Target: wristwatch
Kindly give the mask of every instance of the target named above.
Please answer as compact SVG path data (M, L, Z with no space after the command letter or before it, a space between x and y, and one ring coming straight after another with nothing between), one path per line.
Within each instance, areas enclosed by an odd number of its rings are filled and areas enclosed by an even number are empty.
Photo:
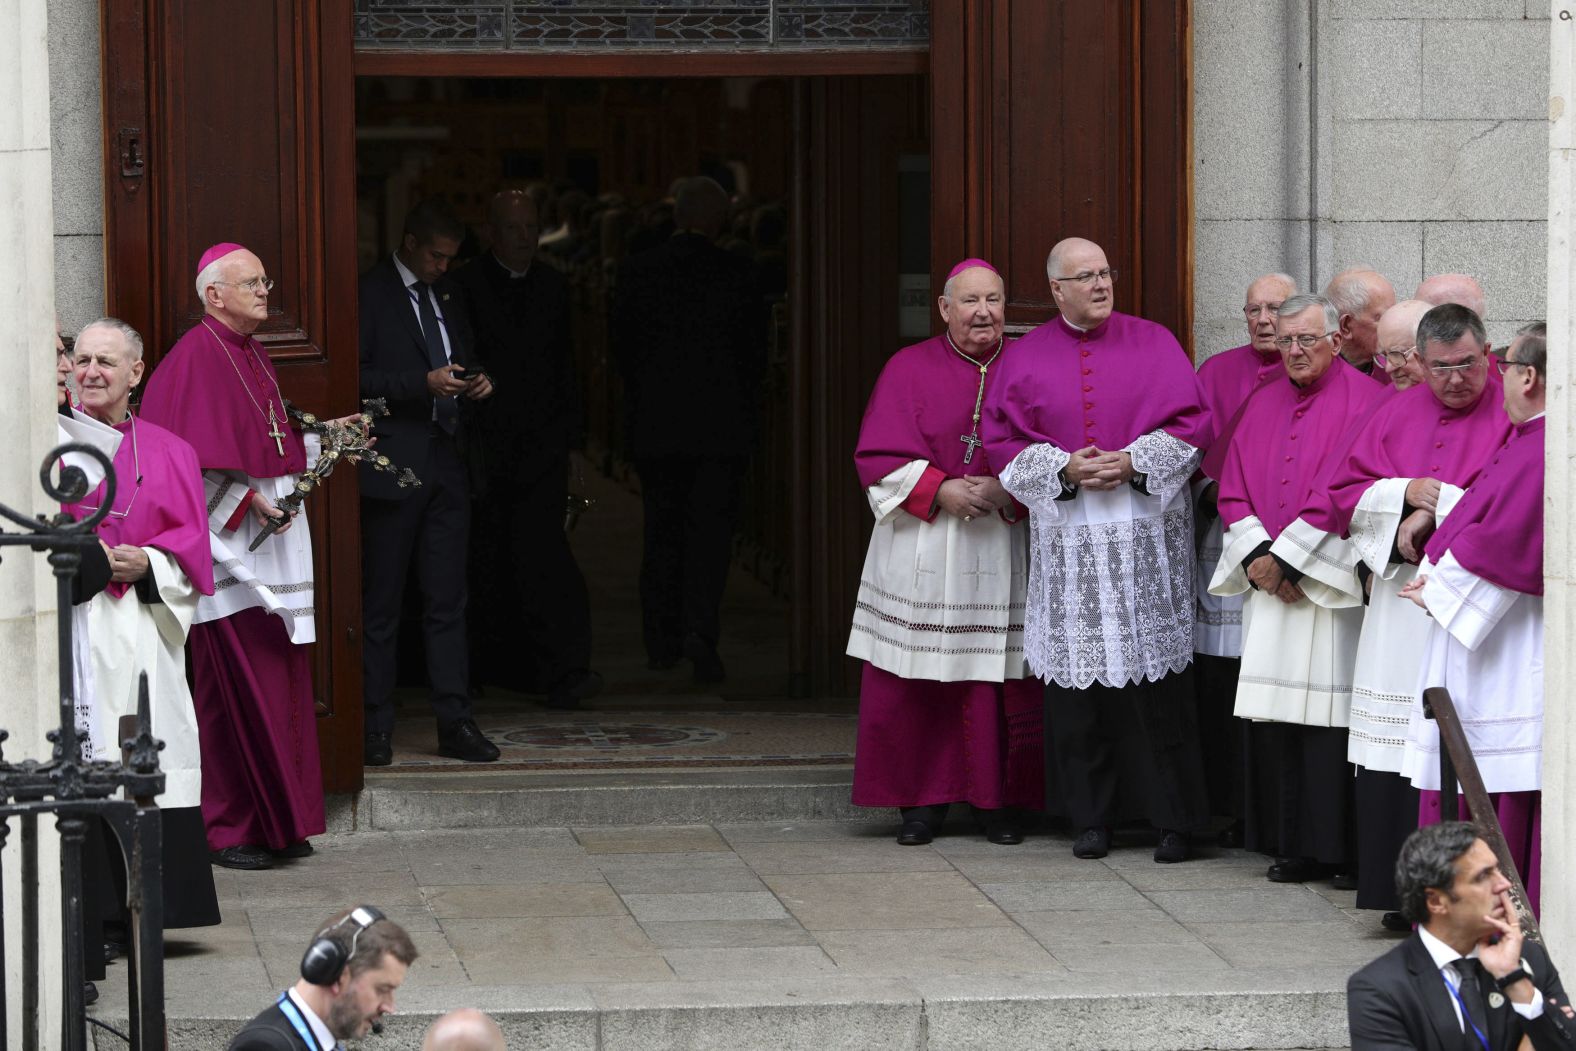
M1510 986L1524 979L1531 980L1531 975L1519 965L1518 968L1501 977L1494 979L1495 987L1503 992Z

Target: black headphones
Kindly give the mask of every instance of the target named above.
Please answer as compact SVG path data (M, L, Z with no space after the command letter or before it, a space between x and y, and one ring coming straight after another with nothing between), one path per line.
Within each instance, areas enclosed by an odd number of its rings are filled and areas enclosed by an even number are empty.
M369 905L361 905L352 909L345 918L317 933L302 958L300 968L302 978L314 985L327 987L334 984L354 956L360 933L376 923L385 919L385 915L378 909ZM333 932L347 925L353 925L355 929L348 942Z

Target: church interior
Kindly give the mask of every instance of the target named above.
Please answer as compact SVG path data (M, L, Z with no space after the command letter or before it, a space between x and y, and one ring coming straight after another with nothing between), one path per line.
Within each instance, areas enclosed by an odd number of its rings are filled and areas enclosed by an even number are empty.
M460 263L487 251L487 202L500 189L522 189L537 199L542 234L537 259L569 278L575 368L584 423L583 445L573 458L566 529L590 594L594 667L605 688L584 706L589 722L610 712L753 712L756 722L724 735L747 756L851 756L854 679L839 667L847 620L827 625L807 592L852 596L870 524L851 467L852 439L870 382L890 351L930 334L928 128L883 151L882 185L842 189L876 204L859 210L874 240L878 227L898 234L881 273L862 274L863 310L879 315L880 345L813 346L842 338L806 332L816 281L839 242L810 237L802 209L821 207L810 126L842 97L825 82L878 80L880 89L859 94L911 114L927 107L924 78L542 78L358 77L356 96L358 262L363 270L398 245L403 215L420 200L442 195L468 226ZM637 589L641 540L639 485L625 441L621 384L608 345L609 311L620 261L670 236L674 181L704 173L727 189L734 206L720 245L753 261L766 302L768 365L760 401L760 439L750 455L718 645L728 676L717 685L693 682L688 661L665 671L646 666ZM473 645L473 691L481 724L505 749L505 765L618 761L605 741L538 742L531 722L573 723L581 714L544 710L541 697L489 684L491 666L516 654L478 653ZM411 587L400 642L403 711L394 767L430 768L419 603ZM850 491L838 537L811 542L806 516L790 513L812 473L811 445L830 446L829 461L847 465L817 485L843 483ZM832 433L817 422L814 369L817 360L854 371L855 405L845 396ZM644 732L671 736L674 761L708 753L707 744L652 727ZM473 541L472 560L491 557L485 542ZM842 327L850 336L873 328L867 320Z

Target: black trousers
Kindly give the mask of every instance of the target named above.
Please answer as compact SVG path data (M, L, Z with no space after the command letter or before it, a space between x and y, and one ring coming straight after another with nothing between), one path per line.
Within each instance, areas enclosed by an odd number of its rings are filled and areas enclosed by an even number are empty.
M470 515L469 486L465 467L450 436L435 434L423 482L402 500L362 499L363 579L363 653L366 732L392 733L395 715L396 649L402 600L409 568L414 565L422 598L422 623L432 707L440 728L471 715L465 616L467 603L466 556Z
M1095 683L1084 689L1066 688L1053 683L1046 686L1046 723L1047 770L1058 781L1047 785L1048 802L1059 794L1075 829L1116 824L1137 816L1145 817L1155 828L1191 832L1207 825L1207 804L1194 709L1192 668L1159 679L1115 688Z
M1354 829L1355 782L1352 765L1346 761L1347 727L1316 727L1270 722L1249 723L1248 748L1244 757L1245 785L1245 842L1246 848L1276 857L1309 858L1329 865L1348 866L1355 856Z
M1247 735L1247 721L1238 718L1233 714L1240 664L1240 659L1194 654L1194 674L1198 729L1210 814L1236 821L1242 817L1244 792L1242 757Z
M574 557L564 527L570 463L568 452L550 458L528 477L489 477L486 495L475 502L471 552L471 606L469 618L475 676L487 682L523 692L549 692L568 677L590 667L592 634L589 599L585 579Z
M1418 826L1420 791L1399 774L1358 768L1355 786L1358 883L1356 902L1357 908L1394 911L1400 907L1395 881L1395 868L1400 850L1406 839Z
M678 656L684 635L692 633L714 647L720 635L720 606L732 557L732 546L746 461L741 458L701 457L666 457L637 460L636 465L641 482L644 518L640 590L645 645L651 658Z

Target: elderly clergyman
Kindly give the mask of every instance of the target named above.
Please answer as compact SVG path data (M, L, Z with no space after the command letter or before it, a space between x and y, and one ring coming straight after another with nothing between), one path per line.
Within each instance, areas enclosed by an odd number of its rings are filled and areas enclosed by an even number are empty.
M1486 300L1481 284L1470 275L1458 273L1446 273L1427 277L1417 288L1413 298L1438 306L1448 303L1455 303L1466 307L1482 318L1486 317Z
M1378 346L1376 361L1385 371L1392 386L1399 392L1424 382L1426 373L1417 347L1416 332L1418 323L1433 305L1418 299L1400 301L1382 315L1377 332Z
M1347 757L1357 768L1358 908L1391 910L1385 926L1405 930L1390 876L1400 846L1417 824L1418 795L1401 772L1408 718L1416 692L1419 658L1430 630L1430 619L1398 593L1413 578L1425 542L1508 437L1512 424L1504 409L1498 373L1490 367L1481 321L1465 307L1453 304L1430 309L1417 326L1413 359L1420 361L1426 381L1387 398L1363 426L1344 459L1330 474L1327 512L1308 514L1308 520L1331 531L1348 534L1361 560L1356 567L1369 596L1355 663Z
M1349 978L1347 991L1351 1051L1392 1051L1404 1048L1465 1048L1499 1051L1571 1049L1576 1046L1576 1020L1557 971L1543 946L1524 937L1509 892L1511 883L1500 869L1494 853L1468 823L1454 821L1417 830L1405 843L1393 875L1406 918L1419 926L1411 936Z
M1242 724L1232 715L1241 653L1242 595L1218 596L1209 593L1208 584L1221 553L1222 529L1216 508L1219 483L1208 475L1208 463L1192 482L1200 536L1195 577L1195 676L1201 744L1212 815L1230 815L1232 822L1221 836L1222 845L1240 845ZM1296 293L1295 281L1283 272L1261 276L1248 287L1243 310L1250 343L1209 357L1198 369L1198 378L1211 419L1211 445L1228 439L1227 428L1251 393L1272 378L1285 375L1275 338L1277 318L1282 301Z
M1332 278L1325 290L1324 297L1333 304L1338 313L1342 344L1341 353L1346 362L1364 374L1383 382L1386 372L1376 367L1377 325L1383 313L1397 301L1391 282L1375 270L1365 267L1354 267L1340 272Z
M1506 839L1536 911L1539 895L1541 752L1543 712L1543 539L1544 443L1547 348L1542 322L1523 329L1493 366L1503 372L1504 407L1514 427L1512 435L1463 495L1426 545L1426 558L1403 594L1429 611L1431 621L1418 690L1441 685L1450 691L1488 792L1492 793ZM1423 717L1420 698L1413 702L1401 771L1424 791L1424 814L1438 813L1439 741L1436 723Z
M861 579L847 653L863 660L853 794L855 805L900 808L900 845L929 843L952 802L970 803L993 842L1012 844L1022 839L1012 808L1041 804L1041 685L1027 673L1022 642L1027 565L1026 511L1003 490L979 436L981 406L1019 346L1006 344L1003 332L1005 293L1001 276L986 260L967 259L952 269L938 303L945 332L894 354L877 380L860 431L854 462L876 521Z
M220 243L200 257L195 287L205 315L177 341L152 375L142 402L142 416L180 435L196 450L206 492L206 520L216 573L215 594L200 600L191 635L193 683L204 757L203 810L214 864L239 869L268 869L276 857L302 857L312 852L307 838L325 829L309 645L315 638L312 548L305 520L289 522L252 553L246 549L265 523L284 514L277 505L316 456L317 438L292 427L271 359L253 334L267 318L270 281L259 257L236 243Z
M214 592L201 474L195 453L183 439L130 411L128 399L144 373L142 338L123 321L107 317L89 324L79 335L74 348L75 381L85 414L122 435L111 464L117 484L105 517L94 529L109 553L110 584L85 604L94 700L84 748L94 759L118 761L121 753L120 717L137 712L140 673L148 677L153 734L166 744L158 759L167 784L159 800L163 821L162 861L166 927L206 926L220 923L201 810L203 769L197 719L186 680L185 642L201 598ZM80 503L65 508L75 519L84 519L105 505L107 485L102 483Z
M1386 392L1342 360L1338 312L1323 297L1302 295L1282 303L1277 335L1287 379L1261 388L1246 405L1224 451L1218 504L1225 547L1209 589L1218 596L1250 592L1244 608L1243 656L1234 712L1252 722L1245 766L1245 845L1275 858L1266 875L1274 882L1294 882L1347 873L1351 770L1345 755L1353 660L1362 617L1353 555L1348 542L1304 522L1301 516L1323 504L1322 474L1346 442L1351 426Z
M1180 862L1189 854L1189 834L1207 820L1191 675L1193 648L1193 518L1188 484L1210 436L1209 418L1190 362L1172 334L1160 325L1113 310L1116 273L1100 246L1080 237L1056 243L1047 261L1050 290L1061 314L1023 337L1004 361L1001 378L988 394L983 437L1006 490L1030 509L1030 564L1024 644L1031 669L1046 682L1047 768L1061 774L1046 796L1060 794L1079 833L1072 849L1078 858L1102 858L1110 848L1112 824L1135 814L1146 816L1159 835L1155 861Z

